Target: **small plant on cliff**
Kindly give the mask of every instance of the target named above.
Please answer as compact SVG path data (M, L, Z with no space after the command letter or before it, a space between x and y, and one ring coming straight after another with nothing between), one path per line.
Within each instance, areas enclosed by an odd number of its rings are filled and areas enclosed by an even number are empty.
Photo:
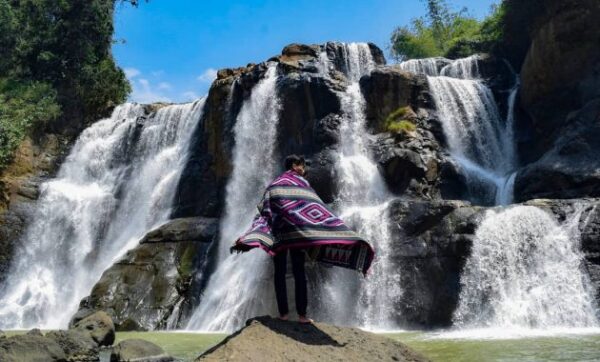
M389 132L397 134L406 134L414 132L416 129L416 125L412 122L405 118L413 113L411 108L408 106L404 107L401 107L390 113L386 119L385 124L385 129Z

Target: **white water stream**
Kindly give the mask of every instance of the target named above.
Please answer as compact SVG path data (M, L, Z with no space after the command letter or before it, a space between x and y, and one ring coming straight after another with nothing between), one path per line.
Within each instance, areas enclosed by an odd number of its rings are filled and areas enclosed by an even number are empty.
M81 299L88 294L103 272L128 250L135 246L144 233L168 219L177 183L186 161L189 140L201 116L203 100L188 104L168 106L160 109L155 116L143 121L137 118L144 113L142 107L135 104L127 104L117 107L110 118L99 121L83 131L59 171L57 177L41 185L41 192L33 218L19 245L4 288L0 293L0 328L7 329L35 327L45 329L64 328L76 310Z
M254 87L250 96L244 103L237 118L234 129L235 143L233 154L233 171L227 186L225 213L221 224L217 267L211 276L209 282L202 295L200 305L196 308L185 329L209 331L232 331L241 326L249 317L272 313L275 299L272 282L271 267L272 262L267 254L260 250L248 253L229 255L229 248L237 237L248 228L256 212L256 206L259 202L265 188L275 176L277 168L273 163L280 107L277 91L277 64L271 63L264 78Z
M340 141L337 165L338 177L338 206L342 218L362 236L371 242L376 251L376 257L369 275L366 279L359 276L354 272L337 268L329 271L326 281L320 290L320 299L324 301L325 310L319 312L326 319L335 323L355 325L371 329L398 329L392 317L395 313L395 307L401 296L400 275L391 264L389 255L392 244L388 211L388 202L392 197L369 151L365 115L365 101L360 89L359 80L374 68L375 64L368 45L363 43L342 44L346 59L344 72L349 82L347 90L339 94L344 117L340 127Z
M595 304L587 275L582 269L583 256L580 247L579 222L585 205L580 205L561 225L547 212L533 206L515 206L504 209L487 211L476 232L471 254L466 262L461 278L461 291L458 307L454 315L454 325L461 331L448 334L450 338L461 336L468 338L486 335L495 335L499 329L535 334L543 331L598 327ZM448 143L450 154L465 176L475 201L500 205L511 204L517 164L514 137L514 117L516 97L520 86L519 78L515 74L515 83L509 94L506 120L501 120L492 92L483 82L479 73L478 55L455 61L441 69L439 75L428 74L428 81ZM422 60L424 68L429 67L431 60ZM411 64L407 68L420 69Z
M460 328L479 328L483 327L508 328L557 329L563 327L598 327L598 321L595 314L595 305L587 275L581 272L583 254L580 249L579 223L585 205L580 205L561 225L547 212L532 206L515 206L502 210L489 210L477 230L471 253L461 277L461 292L459 305L454 315L454 324Z

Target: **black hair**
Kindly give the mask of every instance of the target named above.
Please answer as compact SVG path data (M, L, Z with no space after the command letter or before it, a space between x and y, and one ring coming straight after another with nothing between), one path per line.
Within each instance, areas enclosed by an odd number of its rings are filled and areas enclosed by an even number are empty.
M303 156L299 156L295 154L291 154L286 157L284 162L284 166L286 170L291 170L294 164L295 165L301 165L299 164L305 165L306 163L305 159Z

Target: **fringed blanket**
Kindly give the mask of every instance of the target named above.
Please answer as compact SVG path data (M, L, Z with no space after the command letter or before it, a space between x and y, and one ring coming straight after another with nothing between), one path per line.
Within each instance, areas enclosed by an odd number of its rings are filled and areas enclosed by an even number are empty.
M348 228L342 220L331 212L309 185L308 181L293 171L286 171L269 185L258 207L258 212L249 230L231 247L231 251L245 252L257 247L261 248L271 255L275 255L280 251L292 248L305 248L310 257L320 262L356 270L366 274L374 257L374 251L370 244Z

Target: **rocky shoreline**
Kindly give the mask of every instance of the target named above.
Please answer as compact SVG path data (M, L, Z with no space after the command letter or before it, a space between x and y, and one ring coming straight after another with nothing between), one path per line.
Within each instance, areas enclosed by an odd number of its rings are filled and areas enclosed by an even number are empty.
M103 312L97 312L79 321L67 330L50 331L44 334L38 329L33 329L24 334L7 337L0 333L0 360L7 362L64 362L68 361L91 362L97 362L103 360L114 362L139 361L166 362L175 361L169 356L161 348L147 341L134 339L125 340L114 346L115 336L115 330L113 322L109 315Z

